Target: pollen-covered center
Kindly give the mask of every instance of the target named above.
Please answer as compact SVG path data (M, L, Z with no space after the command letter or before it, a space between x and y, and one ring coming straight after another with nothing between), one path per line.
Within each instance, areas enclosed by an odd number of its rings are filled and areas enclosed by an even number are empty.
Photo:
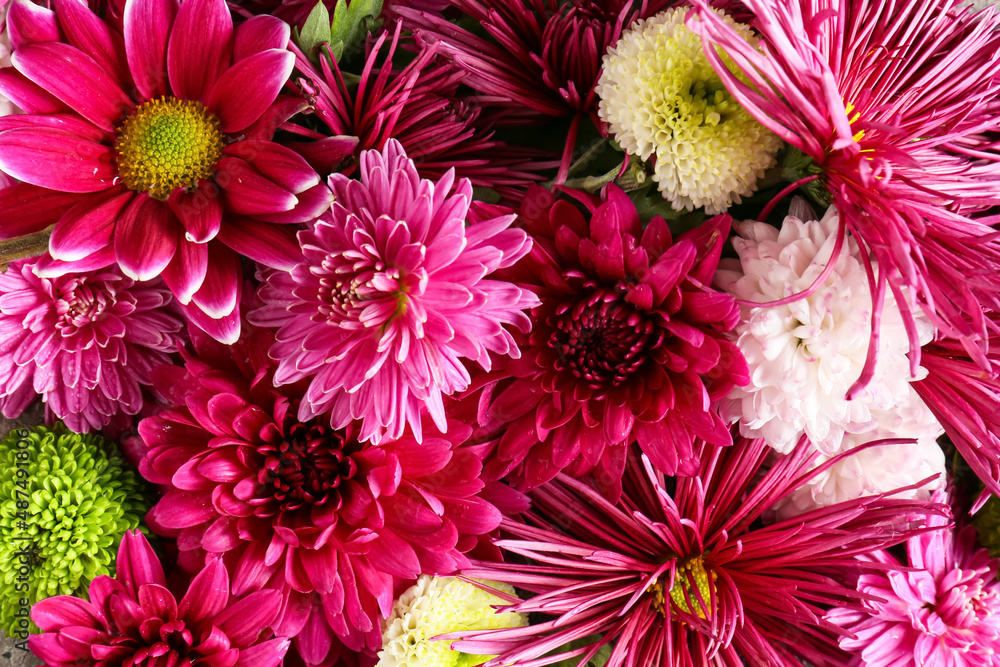
M198 102L165 96L141 104L118 128L116 144L119 173L125 185L133 191L146 192L158 199L164 200L177 187L194 187L199 181L211 177L225 143L217 118Z
M707 617L707 612L712 611L712 597L711 593L717 574L706 570L702 558L695 557L676 565L675 582L668 594L676 609L688 613L692 613L703 619Z

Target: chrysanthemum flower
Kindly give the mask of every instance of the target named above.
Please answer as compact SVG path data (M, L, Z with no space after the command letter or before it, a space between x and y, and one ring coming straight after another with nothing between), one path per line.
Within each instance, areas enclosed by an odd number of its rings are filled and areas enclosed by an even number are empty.
M72 667L82 665L121 667L133 665L211 665L215 667L279 667L289 645L289 639L274 636L269 629L281 605L281 595L275 591L260 591L238 599L230 594L230 577L221 560L213 558L202 572L194 578L180 602L167 588L163 567L142 533L133 531L126 533L118 550L116 577L100 576L90 584L89 600L68 596L50 598L39 603L32 609L32 618L45 633L29 638L29 649L52 667Z
M515 591L512 586L503 583L484 581L480 583L507 596L502 598L472 583L454 577L433 577L423 575L394 602L392 614L386 621L383 633L383 648L379 653L378 667L473 667L486 661L488 656L472 656L451 649L448 641L432 638L451 632L461 631L524 627L528 624L528 618L522 614L496 611L494 607L506 604Z
M488 371L492 364L490 353L519 357L519 350L505 324L527 332L531 324L522 310L538 303L533 294L510 283L486 278L494 271L511 265L532 247L523 230L507 228L515 217L504 209L471 201L472 186L466 179L454 184L454 171L448 171L437 183L422 179L398 142L390 140L383 151L362 152L359 182L335 173L329 180L335 195L332 215L321 218L299 235L305 259L289 272L269 271L259 295L266 305L250 314L253 323L278 329L277 340L270 353L279 364L274 379L279 385L309 378L309 388L297 411L302 421L327 413L334 429L361 419L360 439L400 438L407 423L421 439L421 410L426 407L441 432L448 428L441 397L466 389L471 379L461 359L472 360Z
M727 420L739 421L742 434L748 437L761 437L782 454L794 446L803 433L826 455L839 451L845 433L863 434L878 427L872 411L891 411L908 400L910 388L909 336L893 294L886 296L876 339L880 349L873 375L860 395L850 397L850 388L863 375L871 338L872 296L868 288L868 270L881 274L884 269L869 259L852 236L841 237L838 210L832 206L820 220L804 220L793 214L785 218L780 230L767 224L749 221L738 225L733 243L741 262L718 275L715 282L744 302L763 303L762 307L745 307L737 329L739 347L750 367L750 384L734 390L721 409ZM808 296L778 305L767 305L807 291L822 276L827 275ZM918 342L927 343L933 335L932 327L923 321Z
M151 384L150 371L155 366L170 362L170 355L182 345L183 318L171 306L171 294L160 282L136 283L114 267L48 279L36 276L37 259L14 262L0 278L0 405L6 418L16 418L40 394L50 411L75 431L83 432L113 424L123 429L143 407L143 387Z
M835 609L826 616L827 620L838 624L854 636L841 636L840 647L855 653L855 664L871 667L916 667L926 665L960 665L964 667L994 667L1000 647L1000 582L997 577L1000 561L991 558L987 550L975 547L975 530L967 526L953 531L946 518L930 516L930 524L941 528L910 537L906 543L907 559L905 565L885 551L875 554L882 570L860 575L857 587L867 598L862 609Z
M13 35L13 69L0 71L0 90L28 113L0 118L0 169L24 182L0 191L0 238L10 238L55 224L49 246L54 260L42 261L37 270L49 276L102 267L116 261L130 279L147 280L161 274L193 321L223 341L236 340L240 320L236 308L242 283L239 254L275 267L290 268L298 256L293 229L270 223L297 223L312 219L329 206L329 192L316 173L293 151L268 141L274 129L268 112L293 68L294 57L287 49L289 26L271 17L257 17L235 28L225 0L161 0L135 0L126 4L122 33L75 0L55 0L55 13L27 2L13 3L8 20Z
M532 493L532 510L521 522L505 518L497 545L521 561L508 563L478 562L463 575L508 583L536 595L501 609L539 615L529 628L449 634L457 651L499 656L485 665L535 664L537 658L587 660L606 644L614 644L607 667L689 665L758 665L800 667L802 659L818 667L843 667L846 656L837 649L836 628L821 621L825 605L858 607L862 594L830 577L839 568L852 565L852 556L904 541L919 526L905 518L908 512L945 512L945 506L878 496L860 498L805 514L791 521L761 527L758 520L767 509L798 486L813 456L804 443L767 470L762 467L771 450L760 440L741 441L730 447L700 444L701 463L695 476L665 480L644 456L642 463L630 456L621 500L613 505L589 484L563 475ZM573 641L580 647L560 654L557 649Z
M606 54L596 92L601 99L598 112L624 150L645 160L655 157L653 181L675 210L704 207L709 214L719 213L755 190L756 183L775 162L775 156L783 142L756 120L728 93L703 52L701 39L683 24L690 8L684 7L669 10L649 19L637 21ZM757 42L750 28L738 23L718 9L719 17L753 47Z
M156 532L176 535L184 567L198 569L206 555L220 555L233 573L234 595L272 588L288 595L274 626L277 635L295 637L295 647L306 665L332 665L343 647L372 656L381 646L381 620L392 612L394 578L414 579L423 573L448 574L468 563L463 553L476 545L478 537L496 528L501 516L495 507L480 498L481 450L462 446L471 429L453 422L446 437L429 428L421 444L411 436L377 446L359 441L355 424L338 431L330 428L325 418L302 422L294 416L301 393L280 394L273 385L262 331L253 331L255 338L233 348L213 345L194 337L200 358L189 358L185 368L165 366L154 372L157 387L163 393L169 409L140 423L139 432L149 449L139 469L148 480L164 486L165 494L146 519Z
M32 604L47 597L59 595L83 595L93 578L110 573L122 535L138 526L148 506L143 497L141 481L116 452L114 446L97 435L79 435L58 423L52 427L21 428L8 433L0 443L0 466L5 471L0 483L0 628L11 637L30 631L22 611L22 597Z
M524 357L503 363L491 376L481 401L479 419L485 437L502 431L489 472L498 477L513 472L517 485L532 489L566 468L576 477L597 468L606 478L611 492L622 474L626 446L635 439L658 468L669 473L694 471L693 442L699 437L721 445L732 443L729 429L709 404L748 381L745 360L726 334L738 322L739 312L731 296L709 289L729 228L729 217L719 217L674 240L663 218L654 218L643 231L634 205L620 188L608 186L604 202L587 200L588 217L567 201L558 201L543 188L530 189L522 207L521 221L535 243L531 253L502 276L536 291L542 303L532 310L532 334L516 338Z
M846 227L867 245L884 273L883 284L869 287L874 294L892 293L908 327L913 371L920 363L917 316L923 309L941 334L961 341L984 369L986 344L991 332L984 312L1000 308L1000 240L995 236L994 220L977 218L974 213L1000 204L1000 156L988 134L1000 127L995 101L1000 93L1000 14L990 11L977 14L955 0L921 0L892 5L878 0L742 0L756 18L752 24L760 37L761 49L752 47L703 0L694 0L695 10L687 25L704 38L705 52L732 96L762 123L813 161ZM881 301L877 299L871 320L877 333ZM732 74L719 49L736 65L742 76ZM873 357L882 350L873 345L868 352Z

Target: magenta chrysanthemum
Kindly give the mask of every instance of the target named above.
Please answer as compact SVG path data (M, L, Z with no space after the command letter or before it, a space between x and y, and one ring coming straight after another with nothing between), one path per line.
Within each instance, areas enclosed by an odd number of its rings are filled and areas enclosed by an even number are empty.
M377 446L359 441L355 424L336 431L322 419L303 422L295 417L300 393L281 394L274 388L263 345L255 339L228 349L194 337L201 358L189 358L185 368L166 366L154 371L156 385L166 396L168 409L140 423L139 432L149 449L139 468L144 476L167 491L146 519L155 531L177 536L182 565L198 569L205 555L220 555L233 572L234 595L273 588L289 595L274 626L279 635L294 637L296 649L307 665L331 665L337 661L341 647L370 654L381 647L380 621L392 612L394 577L411 580L423 573L447 574L469 563L463 553L474 547L479 536L495 528L501 518L497 508L480 498L481 451L459 445L469 437L470 428L452 422L447 437L430 428L421 444L411 436Z
M521 521L505 519L496 545L514 555L515 563L478 562L463 575L503 582L536 594L523 602L514 600L505 610L539 615L529 628L454 633L456 651L498 656L485 665L544 664L570 658L583 664L605 644L613 644L607 667L692 665L802 667L801 658L818 667L843 667L846 657L837 647L836 627L822 621L825 605L860 607L861 594L831 577L842 567L852 567L852 556L901 542L919 527L907 519L907 513L946 512L945 506L876 496L861 498L806 513L789 521L763 526L758 522L769 507L802 484L813 456L805 439L790 455L763 469L770 450L762 440L742 440L730 447L702 444L697 476L666 479L646 459L629 458L621 501L612 505L595 487L563 475L532 493L532 511ZM576 648L560 654L558 649L575 640Z
M172 308L170 292L160 283L137 283L111 268L48 279L35 276L36 259L14 262L0 278L0 405L6 417L17 417L40 394L51 411L77 433L97 429L113 423L120 428L127 426L131 416L139 413L143 405L143 387L151 384L150 369L170 361L169 356L183 344L181 315Z
M0 71L0 90L28 113L0 118L0 169L24 182L0 191L0 238L9 238L55 225L49 245L53 260L43 260L36 270L48 276L102 267L116 261L130 279L146 280L161 274L193 321L223 341L238 337L239 316L236 309L242 284L239 254L278 268L291 268L298 256L293 229L275 223L300 223L314 218L329 206L329 191L305 161L293 151L269 141L274 127L269 111L293 67L294 57L287 49L289 26L272 17L256 17L235 28L225 0L137 0L126 3L121 31L74 0L54 0L55 12L27 3L13 3L8 20L13 40L12 69Z
M99 665L103 667L130 667L134 665L170 665L187 664L217 667L279 667L289 645L289 639L275 638L269 628L281 605L281 594L275 591L262 591L237 599L230 596L229 574L220 559L212 559L202 572L193 579L186 593L179 602L168 589L162 565L143 535L137 530L125 534L118 551L116 578L100 575L90 584L89 601L67 595L44 599L32 608L32 619L45 633L31 636L28 641L31 651L52 667Z
M863 609L840 609L832 611L826 618L854 635L841 637L839 646L856 654L854 664L870 667L902 667L933 666L994 667L1000 651L1000 584L997 580L999 562L991 557L986 549L977 548L974 529L970 525L954 531L946 518L931 516L928 523L941 529L911 537L907 542L907 569L892 555L881 551L875 557L884 570L860 575L857 590L868 596Z
M608 186L604 203L587 200L589 220L575 207L540 188L529 189L520 218L535 244L530 254L502 276L536 291L542 303L531 311L534 323L530 334L516 338L524 357L499 364L481 400L479 423L491 435L504 428L490 469L498 477L513 472L520 487L535 488L565 468L575 477L598 467L612 489L623 472L626 448L635 438L657 468L670 474L695 470L694 442L697 437L722 445L731 444L730 430L709 404L748 381L746 362L727 334L740 319L733 297L709 288L729 229L729 216L721 216L674 240L663 218L655 217L643 231L634 205L620 188Z
M269 271L259 295L266 305L250 315L253 323L278 329L276 342L269 354L279 362L274 381L282 384L310 378L309 389L299 407L299 419L307 420L328 412L335 429L361 419L360 439L400 438L407 423L421 439L421 411L425 406L441 432L448 428L441 397L467 388L471 378L461 359L468 359L489 370L491 353L519 357L519 350L505 324L527 332L531 323L522 311L538 302L532 293L506 282L485 278L495 270L510 266L532 246L523 230L507 228L516 217L499 208L472 201L472 187L468 180L459 180L453 192L454 172L449 170L437 183L421 179L399 143L391 139L383 150L361 153L360 182L335 173L329 181L336 197L331 215L323 217L299 235L305 259L290 272Z

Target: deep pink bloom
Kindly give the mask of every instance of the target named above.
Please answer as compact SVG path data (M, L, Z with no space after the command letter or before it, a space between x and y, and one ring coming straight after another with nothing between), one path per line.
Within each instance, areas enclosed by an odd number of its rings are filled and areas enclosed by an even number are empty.
M531 324L522 310L538 303L533 294L510 283L486 278L496 270L509 266L531 249L530 241L521 229L507 229L515 217L505 209L472 201L472 187L467 179L454 184L454 171L448 171L437 183L422 179L398 142L390 139L383 152L367 151L360 156L360 182L335 173L329 180L336 197L331 214L318 220L299 236L305 259L289 272L269 271L259 294L265 305L249 316L253 323L278 329L277 341L269 353L279 363L274 379L279 385L309 378L309 388L298 408L299 419L307 420L326 413L335 429L361 419L360 440L399 438L408 423L418 441L421 437L421 412L425 406L441 432L448 428L441 397L466 389L471 379L462 361L467 358L488 370L492 364L490 354L520 356L507 324L526 332Z
M76 432L87 432L113 423L123 429L143 407L143 387L151 385L151 368L170 362L170 355L183 344L183 320L172 304L170 292L160 282L136 283L113 267L49 279L35 276L36 260L15 261L0 277L0 404L6 417L15 419L40 394L50 410Z
M44 260L37 270L46 277L101 267L116 261L130 279L146 280L161 274L192 320L221 340L232 342L238 335L239 316L236 311L241 285L240 254L279 268L290 268L299 255L290 223L309 221L329 206L329 191L312 168L293 151L269 141L274 130L273 103L292 70L294 57L287 49L289 26L272 17L256 17L235 28L225 0L139 0L126 3L121 32L75 0L54 0L55 13L25 1L14 3L7 18L13 42L12 68L0 71L0 91L28 113L0 118L0 169L24 182L0 191L0 238L9 238L56 224L49 244L53 260Z
M696 466L694 440L699 437L723 446L731 443L730 430L710 405L748 380L746 361L726 334L738 323L739 311L731 296L709 288L731 223L722 215L674 240L663 218L655 217L643 231L635 206L621 189L609 185L602 203L577 192L589 209L586 217L569 201L558 201L543 188L532 188L523 203L520 220L535 242L531 253L501 276L536 291L542 302L532 310L532 333L515 338L522 351L521 359L499 362L484 391L478 416L485 436L503 431L490 469L498 477L513 472L517 486L534 489L564 468L575 477L597 468L612 493L622 474L627 447L635 438L657 468L669 474L693 472Z
M842 567L854 567L852 556L901 542L920 526L906 518L907 513L947 512L945 506L871 496L819 509L784 522L761 527L759 519L773 504L803 483L814 455L804 438L792 453L765 470L769 447L761 440L741 441L730 447L700 444L700 465L695 476L666 479L644 458L629 457L621 500L613 505L592 486L564 475L532 492L532 511L520 521L505 518L497 545L519 560L511 563L478 562L463 575L505 582L536 595L503 609L538 614L528 628L454 633L454 649L476 654L497 655L487 666L526 664L571 642L595 635L599 638L559 657L585 661L603 645L614 643L607 667L736 666L801 667L801 658L818 667L842 667L846 656L837 648L836 627L821 621L826 604L858 608L862 594L830 577Z
M269 629L281 605L281 594L270 590L253 593L240 599L230 595L229 574L220 559L213 558L193 581L180 602L168 589L161 563L144 536L137 530L125 533L118 550L115 578L102 575L94 579L89 588L89 601L70 596L46 598L32 607L31 618L45 633L29 636L29 649L51 667L98 665L102 667L129 667L133 665L170 665L187 664L217 667L278 667L290 643L287 638L275 637Z
M878 552L874 559L885 566L883 570L860 575L857 590L868 596L863 609L835 609L826 617L854 635L841 637L839 646L856 654L850 665L909 667L930 666L994 667L1000 649L1000 581L996 581L1000 562L990 557L988 550L977 547L975 529L968 525L954 531L944 517L929 517L930 524L942 529L913 536L906 543L907 560L903 564L887 552Z
M166 491L146 520L156 532L177 536L183 566L197 570L206 556L220 555L233 573L234 595L273 588L288 595L274 628L279 635L294 637L296 649L308 665L333 665L343 648L370 654L381 646L380 619L389 616L394 597L393 578L414 579L422 573L446 574L469 564L464 554L500 522L500 511L480 497L481 449L461 446L471 429L451 422L447 436L438 433L428 421L422 444L409 436L377 446L359 441L356 423L335 431L325 417L303 422L295 417L302 393L294 387L275 389L267 356L268 331L243 328L254 337L227 348L192 333L198 356L189 358L185 367L165 366L154 371L154 379L169 408L141 422L138 431L149 448L139 468L143 475Z
M975 214L1000 203L1000 156L988 134L1000 127L996 101L1000 93L1000 13L977 13L953 0L916 0L898 5L875 0L742 0L756 18L751 24L761 37L758 51L711 11L706 0L697 0L688 25L704 37L705 52L731 93L758 120L812 160L840 213L842 223L868 246L880 266L878 283L871 286L877 304L871 323L877 332L882 293L891 288L909 326L912 370L921 363L914 316L918 307L930 317L942 335L962 341L984 369L986 342L993 331L983 312L1000 308L1000 240L995 237L995 218L979 219ZM720 46L749 79L746 84L737 79L721 61L717 51ZM853 389L857 391L871 378L877 346L871 345L866 371Z

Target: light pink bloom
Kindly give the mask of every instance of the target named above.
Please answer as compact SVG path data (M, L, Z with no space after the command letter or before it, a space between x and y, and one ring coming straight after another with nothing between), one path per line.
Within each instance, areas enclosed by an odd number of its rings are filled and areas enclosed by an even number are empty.
M448 428L441 397L466 389L471 379L462 359L468 359L489 370L491 353L519 357L519 350L506 326L528 331L531 322L522 311L538 302L533 294L510 283L487 278L494 270L509 266L531 249L530 241L521 229L507 229L516 216L501 208L472 201L472 186L467 179L454 184L454 171L449 171L436 183L421 178L397 141L390 140L383 151L366 151L360 156L360 182L335 173L329 180L335 196L332 214L322 217L298 235L305 259L289 272L268 271L259 294L265 305L250 315L252 323L279 329L270 354L278 363L274 382L284 384L309 378L309 387L298 409L299 419L307 420L326 413L335 429L361 419L360 440L399 439L407 423L421 439L421 411L425 406L441 432Z

